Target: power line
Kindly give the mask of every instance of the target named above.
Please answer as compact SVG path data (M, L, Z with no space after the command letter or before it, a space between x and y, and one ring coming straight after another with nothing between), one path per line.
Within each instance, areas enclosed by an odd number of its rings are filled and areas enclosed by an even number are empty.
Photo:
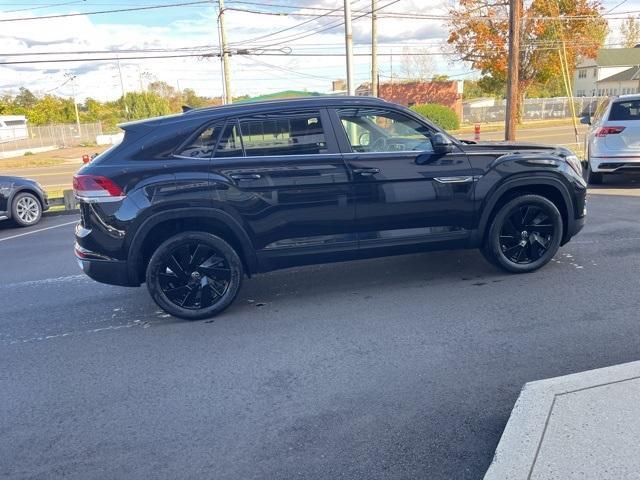
M170 55L148 56L109 57L100 57L76 59L69 59L35 60L0 62L0 65L27 64L54 63L85 62L96 61L130 60L162 59L186 58L189 57L202 57L202 58L215 56L219 56L219 53L215 54L208 53L210 54L188 54Z
M200 0L190 2L154 5L117 9L96 11L77 13L59 14L42 16L20 17L0 19L0 22L11 22L37 20L61 18L90 15L106 14L113 13L136 11L157 9L178 7L194 5L209 4L213 4L213 0Z
M71 1L60 3L41 5L28 8L24 8L12 10L5 11L2 13L13 13L25 11L30 11L38 9L53 8L53 7L70 5L82 3L87 0L75 0Z
M217 46L211 45L204 45L200 46L167 48L133 49L103 50L68 51L46 52L31 52L17 53L13 52L9 53L0 53L0 57L31 56L58 55L72 55L95 54L112 53L110 54L129 53L141 53L145 52L154 53L164 52L168 53L186 51L193 51L203 49L217 48Z
M279 45L283 43L287 43L302 39L320 33L336 28L345 24L345 20L334 22L322 28L309 31L307 34L303 32L297 36L292 36L295 38L282 39L278 39L278 42L265 45L263 47L271 47ZM397 3L402 0L393 0L377 8L376 11L378 11L389 6ZM358 19L363 17L368 14L363 14L358 16L353 19Z
M281 33L295 29L327 16L331 13L337 12L341 10L340 7L328 11L327 13L319 15L315 17L292 26L267 34L256 37L249 39L237 42L232 42L231 45L239 45L253 42L274 36L278 35ZM356 0L358 4L362 0Z

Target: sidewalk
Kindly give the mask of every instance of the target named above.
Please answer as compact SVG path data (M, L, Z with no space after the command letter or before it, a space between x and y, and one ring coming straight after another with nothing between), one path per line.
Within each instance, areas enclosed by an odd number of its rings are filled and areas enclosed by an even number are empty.
M498 446L492 463L484 480L531 480L572 479L615 480L640 479L640 361L528 383L524 387L516 403Z

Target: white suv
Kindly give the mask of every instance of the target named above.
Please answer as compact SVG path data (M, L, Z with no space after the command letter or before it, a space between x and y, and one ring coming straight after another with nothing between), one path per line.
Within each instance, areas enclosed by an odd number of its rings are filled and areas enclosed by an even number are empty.
M621 95L623 96L607 98L601 101L592 117L583 117L581 122L590 125L585 142L585 149L587 161L586 177L588 182L592 184L602 184L604 173L640 173L640 95Z

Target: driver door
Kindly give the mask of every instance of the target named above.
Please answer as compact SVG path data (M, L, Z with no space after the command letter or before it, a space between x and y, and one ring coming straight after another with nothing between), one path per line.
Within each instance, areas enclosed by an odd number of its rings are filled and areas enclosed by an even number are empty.
M429 241L467 239L473 224L474 183L469 162L465 153L453 143L451 152L439 154L434 151L430 138L438 131L433 127L400 110L375 107L337 108L333 111L333 119L341 148L354 185L357 227L359 231L360 247L421 244Z

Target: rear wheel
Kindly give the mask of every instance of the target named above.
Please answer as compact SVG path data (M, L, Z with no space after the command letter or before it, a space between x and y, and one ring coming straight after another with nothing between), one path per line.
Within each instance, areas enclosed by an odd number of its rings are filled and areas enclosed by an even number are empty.
M153 299L163 310L177 317L194 320L212 317L224 310L233 302L240 288L243 275L242 263L236 251L225 241L221 238L205 232L184 232L169 239L160 245L151 257L146 274L147 287Z
M536 195L525 195L511 200L501 207L494 218L484 245L481 251L490 262L509 272L524 273L533 271L543 266L553 258L559 247L563 232L563 226L561 214L553 202L544 197Z
M24 227L34 225L41 219L42 213L42 208L40 202L37 197L30 193L25 192L17 194L12 203L12 218L18 225Z

